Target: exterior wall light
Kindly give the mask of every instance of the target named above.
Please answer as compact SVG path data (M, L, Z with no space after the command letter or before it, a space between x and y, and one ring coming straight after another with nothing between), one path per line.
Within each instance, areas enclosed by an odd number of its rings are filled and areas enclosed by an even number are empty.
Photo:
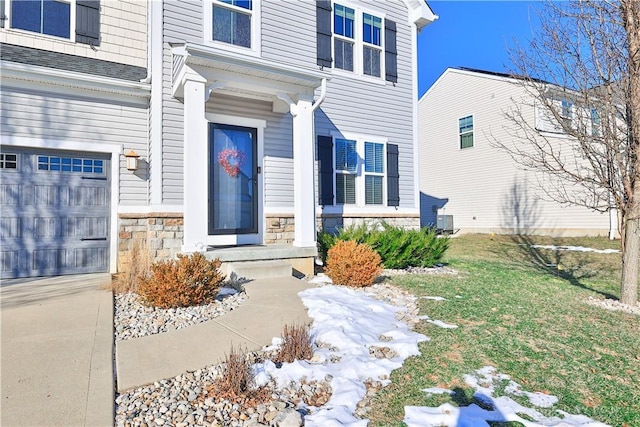
M138 169L138 158L140 157L132 148L130 151L124 154L126 161L127 169L130 170L134 171Z

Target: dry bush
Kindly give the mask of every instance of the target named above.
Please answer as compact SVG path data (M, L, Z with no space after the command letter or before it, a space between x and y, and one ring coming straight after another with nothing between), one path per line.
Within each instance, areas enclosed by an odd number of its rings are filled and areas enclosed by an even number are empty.
M151 268L151 275L141 280L138 291L139 295L146 304L161 308L168 308L183 307L206 304L214 301L225 277L219 270L221 263L218 259L214 260L207 260L202 253L195 253L189 256L178 254L178 259L158 262L154 263Z
M328 251L327 264L325 272L332 280L336 284L354 287L364 287L372 285L375 280L382 271L381 258L371 247L365 244L359 244L355 241L339 241Z
M284 325L282 334L283 342L277 353L274 357L273 361L279 363L291 363L295 360L307 360L313 357L313 350L308 325L298 324L292 325Z
M151 267L153 260L153 256L147 245L147 241L142 239L135 239L131 249L128 254L121 272L114 276L112 282L112 291L118 294L132 292L137 293L140 284L143 279L148 278L151 273Z
M241 404L247 406L256 406L267 401L271 398L270 390L265 387L256 388L254 378L252 372L252 365L246 351L232 346L230 352L226 357L223 363L222 375L213 383L207 387L207 396L219 400L227 400L233 403Z

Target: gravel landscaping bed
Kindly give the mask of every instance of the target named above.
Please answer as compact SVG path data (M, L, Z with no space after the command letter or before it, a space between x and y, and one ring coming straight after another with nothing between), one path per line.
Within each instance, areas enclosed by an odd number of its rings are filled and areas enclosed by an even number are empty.
M246 407L226 401L215 401L206 395L206 389L221 373L222 365L211 365L193 372L186 373L117 395L115 421L117 426L136 426L167 425L179 426L198 425L250 426L271 425L301 426L309 407L321 407L331 396L330 378L308 384L291 383L287 386L278 388L273 381L266 385L272 392L271 401L252 407ZM196 310L187 310L188 314L175 310L162 310L162 314L152 314L145 308L131 302L131 295L116 299L117 311L125 314L119 316L121 323L126 321L138 325L135 330L150 332L180 324L182 327L208 319L211 312L220 312L214 307L207 310L200 307ZM399 307L407 307L397 313L397 318L412 326L419 322L416 296L386 283L379 283L370 287L356 290L377 299ZM382 385L379 381L372 381L366 384L367 390L365 398L358 405L356 416L365 417L371 400ZM213 306L225 305L230 311L245 299L242 292L218 300ZM249 354L256 363L272 358L275 349L266 348L261 351ZM189 317L189 320L168 320L169 315ZM310 282L322 286L323 276L315 278ZM321 358L314 358L308 363L329 363ZM378 358L393 357L382 352L373 356ZM132 320L134 310L139 318L136 322ZM159 327L157 319L161 319L165 322Z
M114 304L115 308L114 319L115 342L119 341L146 336L178 329L209 320L222 315L240 306L246 299L246 293L227 287L222 287L215 302L206 305L171 309L163 309L146 306L142 304L138 295L134 293L116 294Z
M640 315L640 302L634 306L636 307L621 303L620 301L609 299L601 299L590 296L586 301L588 304L598 306L605 309L615 311L622 311L627 313L636 315Z

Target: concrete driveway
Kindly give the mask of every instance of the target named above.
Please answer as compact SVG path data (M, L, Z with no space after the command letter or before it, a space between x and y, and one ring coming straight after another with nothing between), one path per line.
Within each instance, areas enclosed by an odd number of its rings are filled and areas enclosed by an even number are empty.
M0 369L1 397L1 426L112 426L114 417L113 332L113 301L111 292L106 290L110 282L110 274L92 274L46 278L3 280L0 286L1 322L1 358Z

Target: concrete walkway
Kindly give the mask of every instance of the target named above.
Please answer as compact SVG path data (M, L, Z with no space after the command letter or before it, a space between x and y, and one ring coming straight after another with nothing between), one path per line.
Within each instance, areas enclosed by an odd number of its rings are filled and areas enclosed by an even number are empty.
M242 346L252 352L272 343L272 337L281 336L283 325L310 321L307 312L297 293L309 287L309 283L290 277L259 279L244 284L248 299L241 306L226 314L215 319L175 331L117 342L116 352L117 387L120 392L133 388L149 384L159 380L176 376L187 371L192 371L221 362L232 346Z
M112 426L114 417L113 336L113 301L111 292L106 290L110 282L109 273L48 278L3 280L0 289L1 315L1 426Z

